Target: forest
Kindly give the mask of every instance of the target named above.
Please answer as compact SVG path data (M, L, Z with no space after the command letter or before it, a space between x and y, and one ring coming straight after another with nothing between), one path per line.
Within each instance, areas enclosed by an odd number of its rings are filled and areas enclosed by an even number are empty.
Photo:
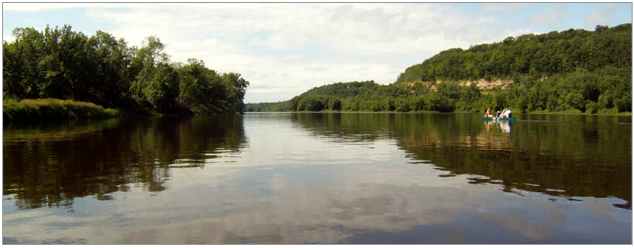
M401 111L482 112L487 108L498 110L508 107L517 112L557 112L599 114L631 113L631 101L632 33L631 24L622 24L614 27L598 25L594 31L570 29L562 32L554 31L544 34L529 34L507 38L500 42L475 45L466 50L459 48L445 50L419 64L413 65L400 74L394 84L380 85L373 81L338 83L316 87L289 100L275 103L255 103L246 105L246 111L252 112L301 111ZM488 89L464 82L478 80L510 82L508 84Z
M69 24L60 28L47 26L44 30L39 31L33 28L17 28L13 30L14 41L3 41L3 97L5 106L9 101L19 110L27 107L19 105L26 99L59 99L69 102L91 103L126 113L167 114L232 113L244 111L243 99L249 82L236 72L221 73L206 67L202 60L191 58L186 63L170 62L170 56L164 51L166 46L157 36L146 37L141 46L131 46L122 38L117 39L109 33L98 31L92 37L73 30ZM50 107L46 104L41 104L35 108ZM9 116L5 110L4 115Z

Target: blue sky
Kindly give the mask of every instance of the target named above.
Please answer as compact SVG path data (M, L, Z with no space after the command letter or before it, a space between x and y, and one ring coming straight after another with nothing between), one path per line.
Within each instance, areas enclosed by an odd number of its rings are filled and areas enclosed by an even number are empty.
M90 35L101 30L128 41L129 45L139 45L146 36L157 35L166 45L172 61L184 62L189 58L202 59L209 68L222 72L239 72L251 83L244 102L280 101L286 100L316 86L338 82L374 80L382 84L393 83L400 73L413 64L419 63L443 50L456 47L467 48L471 45L500 41L507 37L531 33L547 33L554 30L561 31L571 28L593 30L596 25L612 26L632 22L632 3L382 3L251 3L247 4L229 3L136 3L65 3L3 3L3 40L12 41L11 31L17 27L33 27L42 29L48 25L53 26L72 25L74 30Z

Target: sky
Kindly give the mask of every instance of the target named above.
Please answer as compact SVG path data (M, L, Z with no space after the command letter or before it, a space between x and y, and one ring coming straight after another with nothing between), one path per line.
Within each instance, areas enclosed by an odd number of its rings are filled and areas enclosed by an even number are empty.
M172 62L186 62L188 58L202 59L208 68L221 72L238 72L250 83L243 102L247 103L285 101L314 87L332 83L373 80L381 84L392 84L405 69L447 49L459 47L465 49L478 44L498 42L507 37L532 33L536 34L573 29L594 30L596 25L614 26L625 23L632 23L632 3L386 3L145 3L3 3L2 31L3 40L13 41L12 30L17 27L30 27L41 29L67 24L89 36L100 30L126 40L129 46L140 46L143 38L156 35L164 44Z

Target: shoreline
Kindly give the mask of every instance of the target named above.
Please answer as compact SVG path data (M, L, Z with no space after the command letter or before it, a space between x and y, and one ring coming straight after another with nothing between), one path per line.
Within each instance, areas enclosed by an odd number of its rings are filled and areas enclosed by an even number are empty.
M450 114L470 114L481 113L479 112L459 111L451 112L429 111L411 111L407 112L391 111L338 111L280 111L276 112L244 112L244 114L251 113L395 113L406 114L427 113ZM595 114L581 113L559 112L530 112L526 113L519 113L517 114L540 115L573 115L596 116L632 116L632 113L605 114Z
M158 116L159 117L189 116L208 115L237 114L242 114L238 112L232 113L197 113L189 112L167 113L160 113L151 110L134 108L124 109L116 108L108 108L89 102L78 101L49 98L42 98L38 99L27 99L19 100L7 99L3 100L3 115L2 119L3 125L10 123L35 123L44 122L65 121L83 119L103 119Z

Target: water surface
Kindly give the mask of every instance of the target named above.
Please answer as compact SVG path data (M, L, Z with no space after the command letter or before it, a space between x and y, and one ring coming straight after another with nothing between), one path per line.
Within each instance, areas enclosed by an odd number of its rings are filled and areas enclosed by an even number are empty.
M606 243L632 243L631 184L631 117L552 115L519 115L516 122L483 122L478 114L310 113L248 113L242 116L213 116L116 119L99 121L81 121L32 125L12 123L3 127L3 243L174 244L196 243L217 244L252 243L413 243L423 244Z

